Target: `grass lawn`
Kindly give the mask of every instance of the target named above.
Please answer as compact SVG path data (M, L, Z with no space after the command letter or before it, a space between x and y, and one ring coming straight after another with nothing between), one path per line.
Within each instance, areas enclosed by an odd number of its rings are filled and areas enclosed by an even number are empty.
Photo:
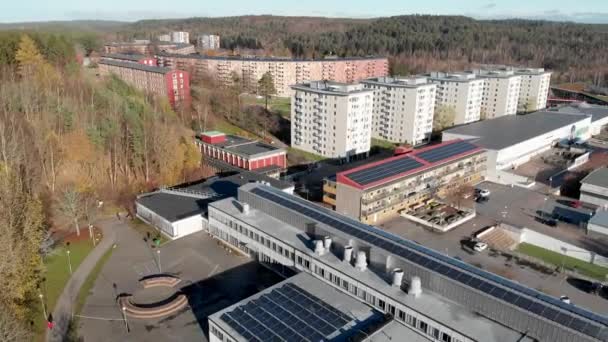
M245 137L249 137L251 134L238 127L234 125L233 125L226 121L219 121L214 124L213 130L217 130L227 134L237 135Z
M169 241L170 241L165 235L161 234L158 230L137 218L129 221L129 225L135 230L143 236L141 237L147 237L148 233L151 238L159 237L161 245Z
M294 159L301 159L305 160L309 162L314 162L324 160L328 158L308 152L290 147L288 147L288 155L290 155L294 157Z
M606 276L608 273L608 268L603 267L596 265L574 258L567 256L533 245L525 243L521 243L518 247L517 251L523 254L539 259L543 261L560 267L563 264L566 269L575 269L581 274L600 280L606 280Z
M268 102L268 109L276 112L285 118L289 118L291 113L291 98L287 97L271 97ZM254 96L250 96L249 100L260 106L265 106L265 98L258 98Z
M387 149L392 150L396 147L396 144L385 140L374 138L372 138L371 141L371 146L376 146Z

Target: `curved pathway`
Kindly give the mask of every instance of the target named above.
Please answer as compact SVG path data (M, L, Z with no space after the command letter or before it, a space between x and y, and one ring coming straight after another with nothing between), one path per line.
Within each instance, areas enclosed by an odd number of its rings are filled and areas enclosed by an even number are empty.
M62 293L59 298L52 313L54 322L54 326L52 330L47 330L46 339L47 342L63 341L73 313L75 301L82 286L88 276L100 259L114 244L116 240L116 230L120 227L126 224L115 218L110 219L103 219L96 222L95 226L99 228L103 233L103 237L100 242L87 256L72 275L65 286Z

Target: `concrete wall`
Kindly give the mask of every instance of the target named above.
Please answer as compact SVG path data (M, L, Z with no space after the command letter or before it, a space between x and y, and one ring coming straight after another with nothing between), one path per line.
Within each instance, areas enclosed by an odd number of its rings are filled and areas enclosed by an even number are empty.
M590 231L601 234L608 235L608 227L590 223L587 225L587 229Z
M200 215L196 215L174 222L173 221L173 226L175 234L175 238L180 238L199 231L203 230L203 226L207 226L207 220Z

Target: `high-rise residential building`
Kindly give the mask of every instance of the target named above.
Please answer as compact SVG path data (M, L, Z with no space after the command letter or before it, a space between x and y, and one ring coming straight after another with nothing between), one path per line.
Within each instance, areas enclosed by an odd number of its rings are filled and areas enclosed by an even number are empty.
M162 42L171 42L171 35L169 34L164 34L159 36L158 35L158 40Z
M359 155L368 154L371 143L371 131L373 104L373 90L365 89L364 84L348 84L325 81L315 81L291 86L296 93L292 96L291 107L291 146L312 153L329 158L339 158L348 160Z
M218 35L204 34L197 37L197 44L201 49L206 50L215 50L220 49L220 36Z
M284 97L292 96L294 92L290 86L315 80L325 80L348 83L358 82L368 78L386 76L388 72L388 59L384 57L361 57L341 58L309 59L298 59L267 57L234 57L199 55L181 55L169 53L156 53L160 65L167 67L190 71L194 77L212 76L220 86L228 86L232 84L235 74L239 76L243 86L247 91L256 92L258 82L265 73L271 73L277 96Z
M453 73L434 72L424 75L437 85L435 106L435 110L450 110L454 111L454 125L458 125L478 121L480 118L484 80L477 77L473 74L467 73Z
M508 68L497 68L489 70L482 69L471 71L479 78L484 79L484 84L481 107L481 115L482 119L491 119L507 115L513 115L517 113L522 77Z
M517 111L524 113L545 109L547 106L547 102L551 77L551 72L541 68L520 68L514 70L516 74L521 76L521 88L518 103L518 107Z
M374 91L374 105L372 125L372 137L398 143L408 143L412 145L418 145L429 141L432 132L436 90L437 86L429 82L426 77L411 77L407 78L391 77L380 77L362 81L366 88Z
M171 32L171 42L176 43L180 43L189 44L190 42L189 34L188 32L180 31L174 31L176 32Z

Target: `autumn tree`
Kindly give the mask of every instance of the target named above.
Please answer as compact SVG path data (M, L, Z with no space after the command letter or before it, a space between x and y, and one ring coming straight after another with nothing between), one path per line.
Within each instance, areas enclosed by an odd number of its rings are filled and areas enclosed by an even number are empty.
M22 342L31 341L31 335L16 318L11 315L9 310L0 304L0 341L9 342Z
M439 132L454 125L455 115L455 109L450 106L440 105L435 108L434 116L433 121L433 132Z
M24 34L21 38L16 55L16 59L18 66L19 73L21 77L28 77L34 75L42 66L45 62L43 57L35 43L29 36Z
M77 236L81 235L80 234L79 222L83 215L83 199L80 193L73 187L70 187L63 191L61 198L59 200L59 209L65 216L71 220L74 225Z
M276 90L272 76L270 72L266 72L261 78L258 82L258 93L265 98L265 109L268 110L268 102L271 96L276 94Z

